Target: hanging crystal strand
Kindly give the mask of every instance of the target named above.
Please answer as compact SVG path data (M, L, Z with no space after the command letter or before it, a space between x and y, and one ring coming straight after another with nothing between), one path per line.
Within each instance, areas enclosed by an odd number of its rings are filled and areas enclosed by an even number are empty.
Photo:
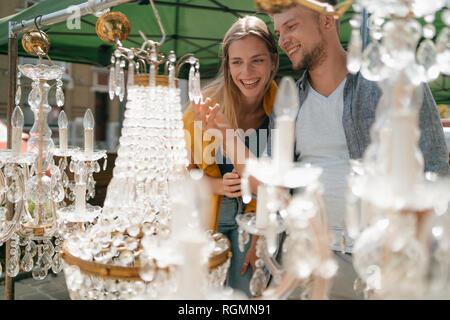
M426 39L420 43L416 56L417 61L424 69L424 77L425 75L424 81L428 82L437 79L439 75L440 71L439 65L437 59L437 50L435 45L431 39Z
M17 85L15 99L15 105L19 106L21 99L21 79L20 81L21 76L21 72L18 72L17 77Z
M125 79L124 72L123 68L121 68L119 78L119 88L120 86L119 99L121 101L123 101L124 96L125 92Z
M155 87L156 85L156 66L152 63L151 62L150 68L149 85L151 87Z
M200 81L200 72L199 68L200 68L198 60L195 67L196 70L194 78L194 102L196 103L200 103L202 100L201 88Z
M190 101L193 101L194 99L194 86L195 72L195 68L193 63L191 63L191 66L189 71L188 88L188 93Z
M435 25L434 27L433 23L435 19L435 15L433 14L432 14L425 16L424 19L426 23L422 30L424 38L428 39L432 39L435 35L436 31Z
M117 95L117 97L120 93L120 75L121 67L120 60L118 59L116 59L115 68L115 89L114 87L115 95Z
M115 92L115 69L114 65L115 63L115 59L113 55L111 58L111 62L112 64L110 68L108 85L109 93L110 100L113 100Z
M134 72L135 66L134 62L129 62L128 68L127 83L127 87L133 86L134 84Z
M355 14L351 20L350 19L350 24L352 28L351 38L348 50L347 59L347 67L350 72L355 74L359 71L361 66L362 50L362 40L360 30L362 18L361 14Z
M440 70L443 74L450 75L450 28L446 27L441 30L439 35L436 40L437 58Z
M437 49L432 39L435 35L435 28L433 24L435 18L434 14L432 14L424 17L426 24L422 30L425 40L421 42L417 51L416 56L417 61L424 69L424 81L429 82L435 80L439 76L440 70L437 58Z
M64 104L65 100L64 93L62 89L62 87L63 83L61 79L57 79L56 99L57 106L62 107Z
M156 68L157 58L156 47L154 46L152 46L150 56L150 67L149 86L151 87L155 87L156 85Z
M168 58L169 62L169 68L168 66L169 76L169 88L175 88L175 69L174 64L176 61L176 56L174 52L172 51L171 51Z

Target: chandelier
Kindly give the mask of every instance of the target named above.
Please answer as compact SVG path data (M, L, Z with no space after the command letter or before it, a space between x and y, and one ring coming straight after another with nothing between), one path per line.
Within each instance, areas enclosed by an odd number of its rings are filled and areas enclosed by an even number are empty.
M0 223L0 243L10 240L10 249L7 256L6 272L9 277L16 277L20 270L27 272L31 271L34 279L43 280L50 269L56 274L62 270L61 250L66 218L61 219L61 214L66 211L70 211L72 206L68 206L63 199L74 197L70 191L71 185L65 170L67 163L67 157L72 157L71 166L78 161L86 161L89 167L90 191L96 186L91 173L100 171L96 160L107 155L104 151L98 151L95 160L92 156L94 152L92 148L83 152L67 146L67 118L63 110L60 114L59 121L62 141L65 141L60 148L55 148L47 121L47 117L51 107L48 102L48 97L51 87L48 82L55 82L56 86L55 98L58 107L64 106L64 94L62 88L62 78L64 68L53 63L48 54L50 43L46 34L37 27L37 30L28 32L22 37L22 46L30 54L39 58L39 65L27 64L18 66L17 85L15 100L16 105L12 117L12 148L0 151L0 159L3 169L0 176L2 202L7 201L13 204L13 212L12 219L8 219L8 208L2 208L2 217ZM34 123L30 131L30 138L27 143L27 153L21 153L22 135L24 116L20 107L22 91L21 80L22 75L32 80L32 88L28 96L28 102L34 115ZM79 207L85 207L85 189L79 195ZM44 64L43 57L47 57L51 65ZM56 166L54 156L62 157ZM71 219L75 224L81 221Z
M103 210L96 223L70 233L64 243L62 255L64 260L63 267L71 299L131 299L143 296L154 298L162 297L167 294L180 293L174 285L177 273L185 264L165 259L161 252L173 252L172 257L180 256L178 250L184 246L192 245L204 252L209 270L208 282L213 286L222 286L230 261L230 245L228 240L220 234L204 233L194 245L186 239L178 243L175 224L178 216L195 217L184 226L189 230L191 224L199 214L194 206L181 210L179 203L176 210L174 188L178 189L178 196L185 200L186 192L179 187L187 185L187 153L185 146L177 73L184 64L190 64L189 90L191 99L200 97L199 61L190 54L178 60L172 51L166 56L158 50L166 37L152 0L150 1L163 33L163 39L159 42L150 41L142 34L145 43L139 48L124 48L121 42L129 29L129 21L123 14L116 12L104 14L97 22L96 29L102 39L115 44L116 48L111 59L109 86L110 99L117 95L121 99L127 98L122 131L112 179L109 184ZM193 224L192 232L201 230L200 226ZM116 26L103 32L103 25ZM159 66L163 66L165 75L159 75ZM128 77L125 85L125 66Z
M377 107L376 119L371 132L372 141L361 161L353 161L349 183L347 226L349 235L355 239L353 262L360 279L355 283L355 290L363 290L366 298L381 299L448 299L450 295L448 279L450 269L449 190L450 180L431 173L424 173L424 158L418 146L419 132L418 118L422 103L424 83L435 80L440 73L449 75L450 57L449 39L450 12L445 1L371 1L357 0L353 7L356 13L350 22L353 29L347 60L349 72L360 72L366 79L379 82L383 95ZM369 23L372 41L362 53L359 29L361 25L361 11L364 7L371 15ZM446 25L434 41L435 31L433 24L438 10L442 10L441 18ZM426 23L422 27L417 18L423 18Z

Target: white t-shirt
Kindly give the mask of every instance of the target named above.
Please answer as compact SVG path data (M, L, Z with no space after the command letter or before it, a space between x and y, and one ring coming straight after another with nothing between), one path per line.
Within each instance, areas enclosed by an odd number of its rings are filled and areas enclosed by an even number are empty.
M329 215L329 223L334 236L333 250L341 250L340 245L344 223L346 207L347 177L350 171L349 154L342 122L343 110L343 93L346 80L344 80L330 96L326 97L318 93L308 84L307 96L299 112L296 125L296 151L300 153L300 162L305 163L310 163L323 169L320 179L324 189L324 199ZM346 251L351 252L350 239L346 238Z

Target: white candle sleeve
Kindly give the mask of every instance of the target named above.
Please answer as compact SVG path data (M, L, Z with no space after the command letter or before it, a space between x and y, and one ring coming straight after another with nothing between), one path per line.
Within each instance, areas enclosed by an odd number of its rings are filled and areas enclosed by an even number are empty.
M200 242L183 239L180 243L180 247L184 253L184 263L181 267L180 292L186 299L205 299L202 289L206 287L207 283L205 281L207 274L206 266L202 260L202 257L204 244Z
M59 128L59 134L60 150L64 152L67 151L68 145L68 139L67 132L67 128Z
M90 153L94 152L93 151L94 138L93 135L93 129L85 129L85 152Z
M267 193L266 186L263 185L259 185L258 188L257 198L256 215L256 226L259 228L263 228L267 225L268 221L268 215L269 213L267 207Z
M75 211L80 214L82 214L85 212L86 202L86 186L83 182L83 184L76 184L75 187Z
M11 148L13 153L15 154L19 154L21 153L22 137L22 128L18 127L13 127L12 130L12 143Z
M273 159L277 164L279 168L285 168L289 166L293 161L294 148L295 134L295 121L287 117L281 117L275 120L275 129L273 135Z
M396 192L403 195L408 193L412 185L417 182L416 180L421 171L418 167L415 155L415 146L417 142L417 134L415 128L415 119L413 115L398 115L393 117L392 122L392 175L394 190Z

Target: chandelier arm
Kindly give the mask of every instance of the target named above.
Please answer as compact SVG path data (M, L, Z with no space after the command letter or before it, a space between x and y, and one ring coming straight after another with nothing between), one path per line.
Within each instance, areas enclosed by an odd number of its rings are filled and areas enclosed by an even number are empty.
M166 37L166 34L163 26L158 12L154 4L153 0L149 0L149 2L152 8L159 26L162 33L162 37L160 41L160 42L157 43L158 46L162 46L162 45L165 41Z
M291 273L286 273L282 279L277 287L269 289L264 291L263 295L249 299L252 300L284 300L288 298L291 293L295 290L295 288L305 282L299 279Z
M285 270L283 268L276 260L273 256L268 253L267 247L268 246L264 245L264 250L262 250L262 257L266 266L273 275L275 276L284 274Z

